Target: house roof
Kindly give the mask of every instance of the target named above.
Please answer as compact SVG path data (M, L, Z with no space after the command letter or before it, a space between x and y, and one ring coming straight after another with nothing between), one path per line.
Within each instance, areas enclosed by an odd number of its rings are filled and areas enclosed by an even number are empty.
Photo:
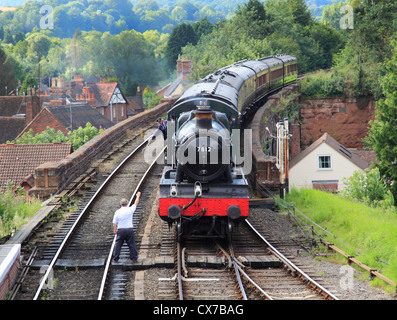
M0 117L11 117L16 114L23 114L25 113L26 105L25 96L0 96Z
M15 139L24 129L26 125L26 122L25 117L0 117L0 143L6 143L7 141L11 141Z
M145 104L143 102L142 95L138 95L131 97L127 97L127 100L129 104L129 108L130 107L135 111L136 111L135 113L143 112L146 108Z
M89 88L89 93L94 94L95 102L95 107L105 107L109 105L114 93L117 87L119 89L123 98L127 101L124 95L117 82L101 82L99 83L87 83L87 87ZM84 96L83 87L76 86L76 94Z
M75 130L80 127L85 127L87 122L90 122L94 127L99 128L106 129L111 127L115 124L88 104L68 104L70 105L52 106L47 106L46 109L66 128L70 130L71 122L72 124L71 130Z
M46 162L55 162L60 161L72 152L72 145L69 143L53 143L51 144L4 144L0 145L0 192L5 192L7 181L11 181L15 185L19 185L19 183L23 181L33 174L36 168L40 165Z
M171 97L175 91L179 86L182 82L183 81L182 74L181 74L172 82L164 93L164 97Z
M323 143L327 144L347 159L352 162L363 170L369 167L369 164L358 156L347 149L331 136L327 133L324 133L321 137L300 153L293 159L291 160L290 165L290 169L312 152Z

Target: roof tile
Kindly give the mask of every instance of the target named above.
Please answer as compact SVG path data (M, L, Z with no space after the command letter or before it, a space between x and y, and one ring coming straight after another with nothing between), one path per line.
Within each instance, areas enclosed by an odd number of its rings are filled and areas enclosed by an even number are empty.
M54 143L50 144L4 144L0 145L0 193L5 191L7 182L10 181L15 185L19 184L23 179L34 173L36 167L43 163L51 161L60 161L72 152L72 145L69 143Z

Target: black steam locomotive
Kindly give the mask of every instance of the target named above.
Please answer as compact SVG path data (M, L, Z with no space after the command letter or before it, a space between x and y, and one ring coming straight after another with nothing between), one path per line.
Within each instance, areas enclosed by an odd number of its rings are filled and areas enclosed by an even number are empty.
M240 152L233 135L238 135L241 121L253 114L269 94L297 79L297 59L289 55L279 55L253 60L244 60L223 68L209 75L192 86L182 95L168 112L168 147L167 164L164 169L160 184L159 213L160 217L171 225L176 223L179 238L184 237L225 237L230 235L235 226L248 217L249 207L248 186L241 164L236 162L236 154ZM232 148L238 149L237 153Z

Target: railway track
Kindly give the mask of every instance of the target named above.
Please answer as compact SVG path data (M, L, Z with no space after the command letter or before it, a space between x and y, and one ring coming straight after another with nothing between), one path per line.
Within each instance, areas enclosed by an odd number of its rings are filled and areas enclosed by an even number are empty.
M240 226L238 233L234 235L231 244L224 241L216 242L212 241L194 240L184 241L178 251L178 259L177 276L178 286L177 295L180 300L212 299L219 300L227 299L232 300L321 300L325 299L332 300L337 299L332 293L323 287L311 276L297 266L263 237L248 220L246 225Z
M131 198L136 192L136 188L149 188L141 200L142 205L138 206L134 219L137 224L142 215L143 207L154 200L149 189L158 184L158 178L150 187L150 183L141 184L144 175L148 176L149 167L144 158L143 150L148 143L142 140L143 132L133 139L129 148L133 149L130 155L119 164L115 170L97 181L98 186L84 192L84 196L80 198L79 205L74 207L72 212L61 215L51 219L52 223L44 223L36 235L32 237L29 247L33 247L34 257L28 259L23 272L24 276L19 282L17 290L12 295L12 299L96 299L100 290L99 285L103 277L103 270L108 257L114 236L112 230L112 220L114 212L119 206L119 202L122 197ZM160 168L154 167L154 174L159 175ZM137 239L137 247L139 244L139 239Z
M72 191L74 195L83 194L72 206L73 210L65 214L54 215L48 223L43 225L28 245L32 248L21 276L26 280L18 284L19 290L13 295L14 299L145 299L146 278L148 274L143 266L134 266L127 262L120 265L112 265L111 260L112 244L115 238L112 231L111 223L114 211L119 207L120 197L130 198L131 203L138 189L143 191L141 201L134 216L134 225L139 227L140 231L136 232L137 247L140 257L157 258L179 261L173 277L171 267L153 263L151 272L159 275L152 282L156 292L155 299L181 299L188 300L203 299L229 300L252 299L330 299L334 296L307 278L306 274L279 256L276 259L273 255L276 250L269 243L265 244L245 226L241 226L233 238L232 246L229 248L226 243L209 241L184 241L180 249L176 247L176 237L165 222L158 223L161 227L161 239L158 244L145 243L143 237L152 237L150 228L144 231L144 225L148 219L157 220L157 215L143 215L143 212L158 211L153 204L157 202L158 179L161 175L161 166L156 166L151 170L155 178L144 183L140 182L148 173L149 165L144 161L142 150L146 144L134 140L130 148L135 150L117 169L112 177L106 173L102 178L89 172L80 191ZM121 253L121 261L129 259L128 250L125 246ZM126 273L126 269L135 271Z

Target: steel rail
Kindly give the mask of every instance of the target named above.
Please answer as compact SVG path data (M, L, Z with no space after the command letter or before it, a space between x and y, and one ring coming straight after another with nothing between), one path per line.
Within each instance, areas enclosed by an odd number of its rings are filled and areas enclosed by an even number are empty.
M244 277L260 291L266 298L270 300L275 300L261 288L260 287L260 286L253 281L238 264L239 263L236 263L236 265L239 270ZM238 262L239 261L235 258L232 258L237 260L235 261Z
M267 241L252 225L246 218L245 222L246 220L247 225L251 228L253 232L265 242L268 247L268 249L280 259L286 266L300 274L303 277L315 287L321 290L321 291L326 298L329 298L335 300L339 300L339 299L326 289L323 287L310 277L298 267L282 254Z
M117 236L116 234L113 239L105 267L104 273L102 279L100 288L97 301L98 300L102 300L105 287L109 271L113 253ZM145 173L136 187L130 199L128 206L131 206L136 195L138 191L141 187L147 176L154 166L157 161L164 152L166 150L166 146L154 160L146 171Z
M231 253L230 256L227 252L218 242L217 244L218 248L220 249L227 258L229 262L229 265L232 264L234 268L241 293L244 300L248 300L243 284L241 278L240 273L241 267L237 264L239 264L239 261L235 258L233 248L232 250L231 242L229 245L229 249Z
M38 299L43 288L55 264L62 252L71 235L72 235L75 229L78 225L81 219L85 214L88 209L99 194L102 190L113 177L116 172L139 150L146 144L149 138L144 141L129 154L117 167L107 178L92 197L79 215L65 237L52 260L40 282L39 286L33 299L34 300Z
M182 268L181 247L180 242L177 242L177 276L178 286L179 296L179 300L184 300L183 296L182 273Z

